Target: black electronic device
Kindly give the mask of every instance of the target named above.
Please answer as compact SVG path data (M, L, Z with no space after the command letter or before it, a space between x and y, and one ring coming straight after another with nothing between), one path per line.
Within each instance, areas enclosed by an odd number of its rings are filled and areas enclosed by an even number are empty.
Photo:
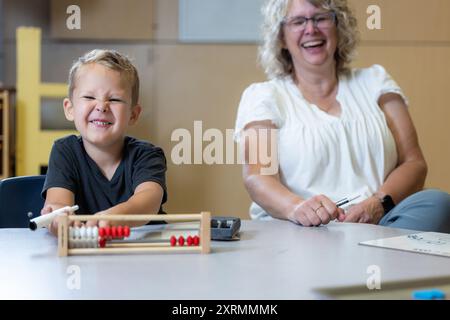
M239 240L238 234L240 229L241 223L240 218L234 217L211 217L211 240L222 240L226 241L235 240Z

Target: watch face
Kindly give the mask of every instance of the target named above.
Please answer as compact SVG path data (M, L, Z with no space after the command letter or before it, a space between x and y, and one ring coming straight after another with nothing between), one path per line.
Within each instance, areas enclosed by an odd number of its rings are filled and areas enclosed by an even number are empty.
M387 195L382 199L382 204L386 215L386 213L387 213L395 207L395 205L391 196Z

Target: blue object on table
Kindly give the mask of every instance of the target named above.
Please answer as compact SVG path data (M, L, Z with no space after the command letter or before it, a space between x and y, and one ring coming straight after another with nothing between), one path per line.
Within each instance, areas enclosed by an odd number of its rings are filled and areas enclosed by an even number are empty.
M441 300L445 299L445 294L442 290L436 289L431 289L429 290L423 290L413 291L412 296L413 299L422 300Z

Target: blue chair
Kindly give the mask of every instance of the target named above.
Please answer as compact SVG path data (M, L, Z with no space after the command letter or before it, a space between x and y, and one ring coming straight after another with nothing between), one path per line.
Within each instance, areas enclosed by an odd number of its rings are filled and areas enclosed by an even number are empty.
M34 217L39 216L45 200L41 197L41 193L45 179L45 175L39 176L24 176L8 178L0 181L0 228L28 228L30 217L27 216L28 212L32 212Z

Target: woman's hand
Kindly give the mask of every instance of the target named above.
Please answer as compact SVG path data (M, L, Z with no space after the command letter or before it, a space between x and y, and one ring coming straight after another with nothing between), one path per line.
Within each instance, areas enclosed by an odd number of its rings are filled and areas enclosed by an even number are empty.
M345 222L365 223L372 224L376 224L380 221L384 214L384 209L379 199L373 196L349 208L345 217L344 223Z
M337 219L342 222L345 217L344 211L336 206L336 204L327 197L323 195L318 195L309 199L301 201L295 204L291 212L288 216L288 219L293 222L307 227L312 226L326 225L331 221Z

